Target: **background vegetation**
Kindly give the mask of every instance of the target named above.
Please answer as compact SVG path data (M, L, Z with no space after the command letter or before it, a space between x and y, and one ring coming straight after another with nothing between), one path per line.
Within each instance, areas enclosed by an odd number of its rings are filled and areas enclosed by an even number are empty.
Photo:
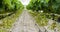
M47 26L49 21L53 20L53 22L55 22L50 25L52 30L53 29L58 26L56 24L57 24L56 21L59 22L60 22L60 20L58 20L58 17L60 19L60 0L31 0L30 2L26 7L29 11L30 9L29 13L30 12L32 16L36 19L37 24L40 26ZM59 28L60 26L58 24ZM48 20L49 19L51 20Z
M24 8L24 7L20 1L16 0L0 0L0 32L8 32L10 28L11 28L13 24L22 12L22 11Z

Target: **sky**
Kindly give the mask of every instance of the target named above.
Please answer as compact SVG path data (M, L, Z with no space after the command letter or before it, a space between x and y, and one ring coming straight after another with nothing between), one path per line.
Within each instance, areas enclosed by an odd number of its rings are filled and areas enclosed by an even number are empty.
M23 5L28 5L30 1L31 0L18 0L21 1Z

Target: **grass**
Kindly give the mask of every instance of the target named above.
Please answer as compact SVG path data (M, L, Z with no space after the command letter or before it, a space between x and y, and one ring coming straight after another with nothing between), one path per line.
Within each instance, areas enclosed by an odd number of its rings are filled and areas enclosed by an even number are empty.
M10 29L11 28L13 23L16 21L17 18L19 17L20 14L22 13L22 10L19 10L18 11L10 16L9 17L7 17L1 20L2 21L2 24L0 24L0 27L1 29L0 29L1 32L5 32L6 31L7 32L7 30L3 30L3 29ZM2 28L4 28L2 29Z
M0 32L9 32L7 30L1 29L0 28Z
M30 11L30 14L35 18L36 22L39 26L46 26L48 23L48 21L45 15L43 14L45 13L41 13Z
M50 20L47 20L51 18L52 17L48 15L47 17L45 13L37 12L29 11L29 12L33 17L36 21L37 24L41 27L42 26L43 27L48 25L48 21ZM60 28L60 25L55 21L50 25L49 25L48 29L55 30L53 29L58 28L58 30L60 30L59 26ZM47 18L48 17L50 18ZM57 18L57 17L56 16L56 18Z

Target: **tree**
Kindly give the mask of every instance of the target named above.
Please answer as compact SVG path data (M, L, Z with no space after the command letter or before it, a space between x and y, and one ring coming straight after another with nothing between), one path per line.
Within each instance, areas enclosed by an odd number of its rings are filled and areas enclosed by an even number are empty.
M35 10L38 11L43 10L45 14L46 13L53 13L60 14L59 11L60 11L59 7L60 9L60 0L59 1L57 0L31 0L30 4L28 6L27 4L27 9L35 11Z
M31 0L30 4L27 6L27 9L35 11L39 11L41 7L40 2L40 0Z
M0 8L6 11L6 12L10 12L15 11L22 7L23 7L23 6L20 1L16 0L0 0L0 5L1 7Z
M2 4L3 0L0 0L0 8L2 8Z
M27 5L27 9L30 10L35 11L39 11L43 10L44 13L48 13L51 14L52 12L52 17L54 21L55 15L56 14L60 14L60 0L31 0L29 4Z

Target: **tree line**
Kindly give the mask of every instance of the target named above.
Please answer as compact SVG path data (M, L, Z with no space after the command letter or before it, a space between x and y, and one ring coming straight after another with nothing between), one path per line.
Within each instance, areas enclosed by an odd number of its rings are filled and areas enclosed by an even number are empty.
M14 11L12 12L19 10L17 9L22 9L23 7L22 3L20 1L16 0L0 0L0 13L5 12L11 12Z
M27 8L28 10L39 11L43 10L44 13L53 13L60 14L60 0L31 0L29 4L28 6L27 4Z

